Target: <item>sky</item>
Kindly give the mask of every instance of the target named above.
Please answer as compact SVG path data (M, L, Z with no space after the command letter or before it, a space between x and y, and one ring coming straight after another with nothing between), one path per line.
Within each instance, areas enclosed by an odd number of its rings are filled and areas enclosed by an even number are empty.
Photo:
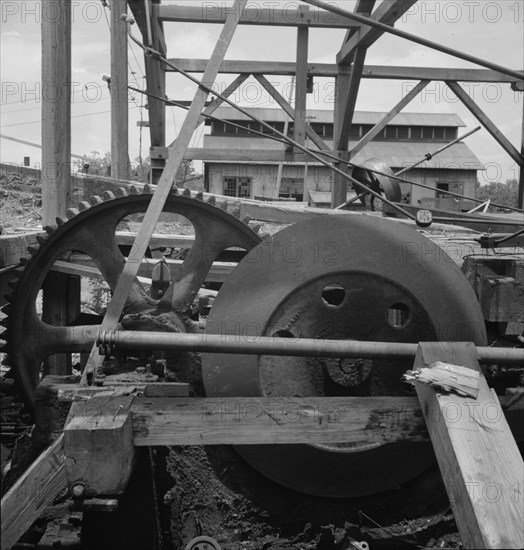
M522 70L524 65L524 2L517 0L420 0L395 24L397 28L515 70ZM72 152L81 156L96 151L103 155L110 150L110 110L109 91L102 77L110 74L110 13L100 0L72 0ZM40 84L41 80L41 8L39 0L0 0L0 134L41 144ZM283 28L239 26L225 59L294 61L296 54L296 30L292 26ZM464 88L519 151L521 142L524 94L512 91L509 84L464 83ZM366 65L384 65L476 68L472 64L391 35L383 35L367 52ZM168 58L209 58L221 29L220 25L165 23ZM482 184L518 177L518 166L483 128L465 141L487 168L478 175ZM433 82L406 108L405 112L457 113L466 123L463 133L478 125L477 121L442 82ZM414 82L363 79L357 103L357 110L388 112L411 87ZM147 119L146 101L141 94L131 93L129 105L129 148L131 160L148 155L149 142L148 128L140 129L136 122ZM345 34L344 30L310 29L309 62L334 63ZM0 162L23 163L23 156L30 156L32 165L40 162L40 149L0 139ZM233 98L244 106L277 107L251 77ZM316 78L313 94L308 96L308 109L333 109L333 79ZM175 100L192 99L196 87L178 74L168 73L166 95ZM142 90L145 82L142 54L139 47L130 42L128 64L129 82ZM183 122L185 111L168 106L166 116L168 144L174 139ZM301 1L275 0L248 0L248 7L296 9ZM175 2L163 0L165 4L198 5L210 10L217 5L230 5L232 0L179 0ZM201 146L207 127L201 126L192 138L191 147ZM290 78L269 77L279 90L289 90ZM353 10L355 0L329 0L345 9ZM235 75L219 76L218 83L223 86L232 81ZM141 37L135 25L134 33Z

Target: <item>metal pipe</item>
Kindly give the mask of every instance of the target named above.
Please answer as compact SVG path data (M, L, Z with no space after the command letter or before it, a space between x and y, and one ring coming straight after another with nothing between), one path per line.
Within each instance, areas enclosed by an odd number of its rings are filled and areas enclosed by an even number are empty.
M438 149L435 152L426 154L424 158L406 167L395 173L395 176L398 176L403 173L429 160L440 153L481 129L481 126L477 126L477 127L463 135L458 137L452 141Z
M377 28L383 31L455 57L496 71L503 74L516 78L518 80L523 80L524 76L522 73L482 59L477 57L420 37L404 31L395 28L375 20L370 17L365 17L356 13L345 10L324 1L318 0L303 0L304 2L326 10L335 14L371 27Z
M184 351L214 353L234 353L250 355L266 355L320 357L335 357L401 359L414 359L419 344L413 343L379 342L348 340L325 340L301 338L285 338L242 335L229 335L122 331L110 330L99 332L96 343L100 346L130 349L158 349L174 351ZM477 346L478 361L524 365L524 349L481 347Z

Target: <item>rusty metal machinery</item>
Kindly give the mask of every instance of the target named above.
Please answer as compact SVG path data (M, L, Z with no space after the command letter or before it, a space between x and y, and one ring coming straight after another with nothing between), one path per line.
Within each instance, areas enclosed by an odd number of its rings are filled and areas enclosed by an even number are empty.
M249 251L219 290L202 335L221 348L217 354L203 348L201 373L206 396L244 397L405 395L411 391L402 384L401 375L412 366L413 343L430 340L469 341L486 346L484 319L472 288L454 262L441 255L423 255L428 240L406 225L373 216L352 214L311 219L291 226L263 240L223 204L221 208L186 190L183 195L172 193L164 210L186 217L195 227L194 245L160 299L156 299L137 281L129 298L119 328L125 328L127 318L141 314L160 319L168 315L170 332L192 332L185 313L220 252L235 246ZM22 270L9 301L6 336L9 366L28 403L32 402L44 359L51 354L89 351L99 327L55 327L42 322L35 311L38 292L55 261L75 251L91 256L110 288L114 288L125 261L114 239L119 220L145 211L152 195L148 192L116 198L111 193L81 205L81 212L71 211L69 221L47 229L48 239L41 239L41 248L31 250L33 258ZM348 497L379 492L416 477L435 460L430 444L411 443L376 445L279 445L236 448L240 455L261 474L292 489L319 496ZM135 343L126 345L124 330L112 335L100 335L101 343L134 348L163 349L162 336L137 335ZM356 351L335 355L331 352L305 354L314 340L328 347L331 340L355 341ZM270 342L248 355L232 347L231 338L247 346L265 336L281 342L280 355L266 354ZM305 348L299 356L284 350L286 343ZM378 353L372 342L382 342L388 356ZM217 343L216 336L227 335L229 340Z

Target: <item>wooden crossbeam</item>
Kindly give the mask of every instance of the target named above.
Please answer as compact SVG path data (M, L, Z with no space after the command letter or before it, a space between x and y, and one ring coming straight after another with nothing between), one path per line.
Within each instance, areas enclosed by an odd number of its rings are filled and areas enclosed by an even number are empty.
M250 7L244 10L239 19L240 25L299 26L305 25L314 28L348 28L348 20L323 10L316 9L305 12L296 9L297 3L292 3L288 6L264 8L263 3L258 7ZM193 23L225 23L228 14L233 9L216 2L209 2L201 6L196 7L192 6L170 5L161 4L155 7L156 17L161 21Z
M157 222L162 211L175 179L176 174L181 164L207 99L208 93L199 88L182 126L175 147L171 149L167 163L144 217L138 234L128 259L121 273L111 301L107 309L102 325L102 329L109 329L115 326L119 319L136 278L141 261L144 257ZM234 6L237 11L233 10L226 18L226 22L214 49L203 77L203 82L209 86L213 84L238 24L237 13L242 13L247 0L236 0ZM88 376L93 374L101 363L102 358L98 353L98 348L94 345L83 373L84 383Z
M256 79L288 115L293 121L295 114L293 108L289 103L267 79L265 76L257 74L258 75L254 75ZM330 150L330 148L315 131L311 128L310 124L305 124L305 132L309 139L321 150ZM275 150L275 158L277 158L283 154L290 156L297 155L300 159L303 155L304 161L308 161L308 155L301 153L295 153L279 150ZM244 151L244 154L253 155L251 154L257 155L256 151ZM286 161L284 158L278 162Z
M294 125L293 137L298 144L305 145L306 135L306 119L307 97L307 80L308 76L307 72L309 37L309 29L305 26L299 26L297 30L296 65L295 94ZM308 10L310 6L306 6L304 11Z
M384 34L383 30L370 27L363 24L359 31L344 44L337 55L337 63L341 64L349 62L357 47L369 47L375 42ZM376 21L393 26L396 21L418 1L416 0L393 0L395 1L382 2L372 14L370 18Z
M405 106L409 104L429 83L429 80L425 80L419 82L409 93L404 96L398 104L380 121L368 132L361 138L349 152L349 159L353 158L361 150L385 128Z
M518 151L475 102L458 83L454 81L446 80L446 84L454 93L457 97L486 129L506 152L519 166L524 167L524 156L519 153Z
M480 373L478 399L461 397L452 393L443 393L429 385L416 382L415 386L462 541L466 548L524 548L524 464L518 448L510 430L497 396L488 386L477 361L474 344L431 342L419 344L414 368L425 368L438 361L470 368Z
M362 78L369 79L404 80L454 80L462 82L483 82L506 83L520 82L516 79L490 69L468 69L452 68L364 65ZM220 69L221 74L234 74L243 73L291 76L295 74L296 66L294 62L225 60ZM176 66L191 73L203 73L207 62L205 59L173 58L169 60ZM336 77L338 73L338 64L322 63L308 63L308 74L312 76L325 77ZM166 67L167 72L174 70Z
M67 478L63 448L63 436L60 436L24 473L1 499L1 518L0 547L4 550L9 550L38 518L44 510L67 485Z

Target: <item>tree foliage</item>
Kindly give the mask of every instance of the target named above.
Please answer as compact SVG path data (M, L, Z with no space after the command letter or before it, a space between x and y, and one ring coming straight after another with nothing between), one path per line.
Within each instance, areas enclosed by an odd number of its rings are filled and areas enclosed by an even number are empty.
M499 182L491 182L488 184L477 187L477 198L483 200L491 199L491 201L505 206L516 207L518 206L518 181L515 179L508 179L505 183Z

